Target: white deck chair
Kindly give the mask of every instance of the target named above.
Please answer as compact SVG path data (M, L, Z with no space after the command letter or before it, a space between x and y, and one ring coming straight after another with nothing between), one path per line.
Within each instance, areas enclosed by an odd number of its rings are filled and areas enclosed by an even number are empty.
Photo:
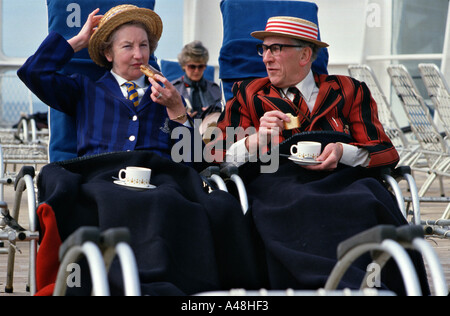
M419 64L419 68L421 75L422 79L427 90L428 94L443 125L447 138L450 138L450 91L446 80L441 72L438 67L434 64L426 64L422 63L424 64Z
M388 72L397 95L398 96L410 122L412 130L421 147L421 151L428 164L428 168L412 168L418 171L424 171L433 175L424 185L420 194L422 197L424 195L433 181L439 176L450 176L450 173L447 172L450 167L450 163L449 148L446 142L439 132L432 118L423 98L420 94L407 69L402 65L392 65L388 67ZM443 190L441 193L444 194Z
M446 142L439 132L431 116L422 96L421 96L408 71L403 65L392 65L388 67L388 72L392 82L393 87L403 106L410 122L412 130L420 146L420 151L429 167L425 168L412 167L413 170L425 172L429 175L418 194L421 201L432 202L440 202L449 203L449 198L445 196L442 177L449 177L450 161L449 148ZM438 178L440 179L441 189L441 198L426 198L425 195L433 183ZM450 216L449 206L441 219L441 224L448 228ZM433 225L437 222L427 222L427 224ZM447 236L446 231L443 235Z
M36 122L33 117L34 109L32 94L20 81L16 74L0 74L0 142L3 144L11 144L15 145L24 144L42 144L48 142L48 129L38 130ZM11 127L19 121L16 128Z
M10 213L7 203L0 199L0 241L5 241L10 244L5 244L6 248L0 248L0 254L7 254L8 256L6 273L7 275L5 289L5 293L13 293L13 287L15 256L16 251L21 249L15 244L18 242L29 242L29 278L27 288L31 295L34 295L36 291L36 265L37 245L39 238L39 233L37 225L36 206L36 199L34 187L34 169L31 167L23 167L16 180L15 187L16 192L14 206ZM27 191L28 217L29 224L28 231L19 224L19 213L24 191Z
M366 83L370 90L373 97L377 104L378 108L379 119L383 126L388 136L389 137L399 153L401 159L400 160L399 165L406 165L411 166L411 162L416 158L418 146L419 145L410 143L405 135L394 115L387 99L381 88L379 83L375 75L370 67L366 65L350 65L348 69L350 76L361 81Z

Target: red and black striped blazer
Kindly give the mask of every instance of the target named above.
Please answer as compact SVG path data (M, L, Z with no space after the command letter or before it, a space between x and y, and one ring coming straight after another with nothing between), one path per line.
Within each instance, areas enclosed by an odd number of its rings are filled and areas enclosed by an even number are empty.
M366 148L369 152L371 158L369 167L392 166L396 165L399 160L398 153L385 133L383 127L378 118L377 106L366 84L345 76L315 75L315 80L319 90L319 94L309 122L300 115L302 125L300 129L289 131L284 131L280 141L284 140L296 133L325 130L343 132L351 135L354 140L353 145ZM290 100L283 99L278 89L271 84L269 78L249 80L236 83L233 88L234 97L227 103L226 108L217 125L222 131L221 140L229 144L230 140L226 142L226 127L241 127L245 129L251 126L259 129L260 119L266 112L276 110L295 115L299 115L297 108ZM233 142L240 140L235 138Z

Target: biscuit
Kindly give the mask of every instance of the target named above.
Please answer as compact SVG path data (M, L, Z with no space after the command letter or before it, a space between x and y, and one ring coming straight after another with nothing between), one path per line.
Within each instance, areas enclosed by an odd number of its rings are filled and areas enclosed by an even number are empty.
M141 72L142 72L148 77L154 79L152 78L156 75L155 74L152 70L148 65L141 65L140 68Z
M298 116L293 116L292 114L288 113L287 116L289 116L291 121L288 123L289 122L284 122L284 126L285 130L290 130L295 129L300 127L300 120Z

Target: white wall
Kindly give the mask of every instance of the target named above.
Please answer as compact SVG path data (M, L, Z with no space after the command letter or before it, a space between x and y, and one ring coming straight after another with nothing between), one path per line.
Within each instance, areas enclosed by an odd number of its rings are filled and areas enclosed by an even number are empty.
M319 12L318 14L322 40L330 44L329 51L330 58L329 63L329 72L335 74L348 74L347 67L349 64L360 63L363 58L365 32L366 26L367 6L368 0L312 0L319 6Z
M220 9L220 0L184 0L184 22L183 37L184 45L195 40L199 40L203 42L204 46L208 48L210 56L209 65L216 67L216 81L218 81L219 54L223 39L223 26L222 15Z

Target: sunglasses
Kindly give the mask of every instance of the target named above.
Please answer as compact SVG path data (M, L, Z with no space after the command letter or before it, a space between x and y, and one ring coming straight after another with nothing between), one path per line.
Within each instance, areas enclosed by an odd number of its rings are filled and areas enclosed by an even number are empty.
M193 71L197 69L201 71L206 69L207 66L205 64L199 65L189 64L185 66L190 70Z

